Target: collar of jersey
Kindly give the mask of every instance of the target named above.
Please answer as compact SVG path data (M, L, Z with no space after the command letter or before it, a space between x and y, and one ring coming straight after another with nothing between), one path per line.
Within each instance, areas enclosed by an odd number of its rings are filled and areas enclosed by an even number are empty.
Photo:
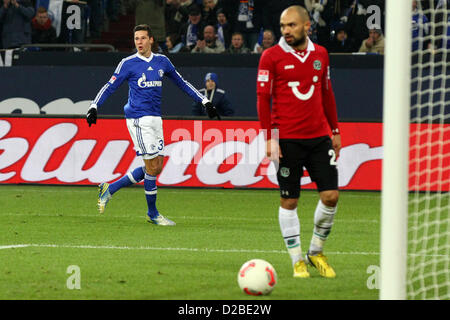
M279 44L282 49L286 52L288 52L295 53L295 49L294 49L289 45L287 43L284 38L285 37L281 37L279 41ZM307 39L308 43L306 51L315 51L315 47L312 41L311 41L308 36Z
M147 62L150 62L152 60L153 56L154 56L152 52L151 53L150 57L146 58L145 56L141 55L138 53L136 53L136 56L141 59Z
M315 51L315 47L312 41L307 36L308 46L307 44L306 54L300 57L292 47L288 45L284 38L285 37L281 37L279 41L280 46L285 52L290 53L301 62L304 63L308 57L311 51Z

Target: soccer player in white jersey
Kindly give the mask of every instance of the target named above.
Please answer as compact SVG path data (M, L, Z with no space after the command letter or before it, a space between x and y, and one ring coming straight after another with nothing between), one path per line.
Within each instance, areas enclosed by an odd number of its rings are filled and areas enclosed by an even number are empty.
M202 102L210 118L217 116L217 112L209 100L198 91L178 73L173 65L166 56L152 52L152 47L155 42L154 38L148 25L139 25L134 28L134 41L137 53L121 60L110 80L101 89L91 104L87 114L87 121L90 126L96 123L97 117L97 107L101 106L108 97L121 85L124 80L128 80L129 90L129 97L124 109L127 126L137 154L143 158L144 165L127 174L117 181L111 184L105 182L99 185L98 207L101 214L104 210L106 205L113 194L122 188L144 180L145 195L148 207L148 221L158 225L168 226L176 224L159 213L156 207L156 198L157 194L156 177L162 171L163 161L164 141L160 106L162 93L162 79L164 75L171 79L175 84L197 102Z

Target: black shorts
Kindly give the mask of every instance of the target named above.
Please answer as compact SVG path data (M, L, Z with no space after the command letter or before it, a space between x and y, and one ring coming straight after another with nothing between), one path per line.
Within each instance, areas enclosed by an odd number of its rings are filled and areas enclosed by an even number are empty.
M280 189L281 198L298 198L300 194L300 181L303 174L303 166L307 169L312 181L316 183L319 192L327 190L338 190L338 176L335 155L331 140L327 135L323 137L308 139L280 139L279 143L282 155L277 173L277 177Z

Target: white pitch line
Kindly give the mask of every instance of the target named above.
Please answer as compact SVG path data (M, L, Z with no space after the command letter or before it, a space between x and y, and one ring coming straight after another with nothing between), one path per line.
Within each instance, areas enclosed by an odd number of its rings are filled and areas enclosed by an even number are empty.
M64 248L87 249L103 249L126 250L139 250L162 251L178 251L201 252L224 253L265 253L286 254L286 250L259 250L255 249L251 250L247 249L220 249L198 248L188 248L154 247L140 247L118 246L104 246L82 245L49 244L18 244L14 245L10 245L0 246L0 249L22 248L31 247L56 248ZM379 252L346 252L339 251L335 252L327 252L328 255L379 255ZM447 257L447 255L437 255L408 254L409 256L442 257Z
M0 250L3 249L8 249L19 248L28 247L31 245L25 244L21 244L17 245L10 245L0 246Z
M104 246L82 245L51 244L18 244L14 245L10 245L0 246L0 249L24 248L29 247L57 248L64 248L87 249L103 249L126 250L139 250L162 251L178 251L201 252L224 253L267 253L286 254L286 250L263 250L251 249L253 250L245 249L220 249L198 248L187 248L165 247L140 247L118 246ZM356 254L363 255L377 255L380 253L374 252L328 252L328 254L335 255L352 255Z

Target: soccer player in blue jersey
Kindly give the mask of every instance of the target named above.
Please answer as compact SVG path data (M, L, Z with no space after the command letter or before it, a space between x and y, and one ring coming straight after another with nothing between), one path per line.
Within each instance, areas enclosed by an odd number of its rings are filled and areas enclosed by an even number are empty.
M139 25L134 28L134 41L137 53L121 60L110 80L101 89L91 104L87 114L87 121L90 126L96 123L97 117L97 107L101 106L110 95L127 79L129 87L129 97L124 109L127 126L135 148L137 155L142 156L145 165L130 172L117 181L111 184L105 182L99 185L98 206L100 213L104 212L105 207L113 194L122 188L144 180L145 194L148 206L148 221L158 225L168 226L176 224L159 213L156 207L157 188L156 183L156 177L162 171L163 161L164 141L161 114L162 79L164 75L173 81L178 87L189 95L194 100L203 104L210 118L217 117L217 111L210 101L198 91L178 73L172 63L166 56L151 52L155 40L148 25Z

